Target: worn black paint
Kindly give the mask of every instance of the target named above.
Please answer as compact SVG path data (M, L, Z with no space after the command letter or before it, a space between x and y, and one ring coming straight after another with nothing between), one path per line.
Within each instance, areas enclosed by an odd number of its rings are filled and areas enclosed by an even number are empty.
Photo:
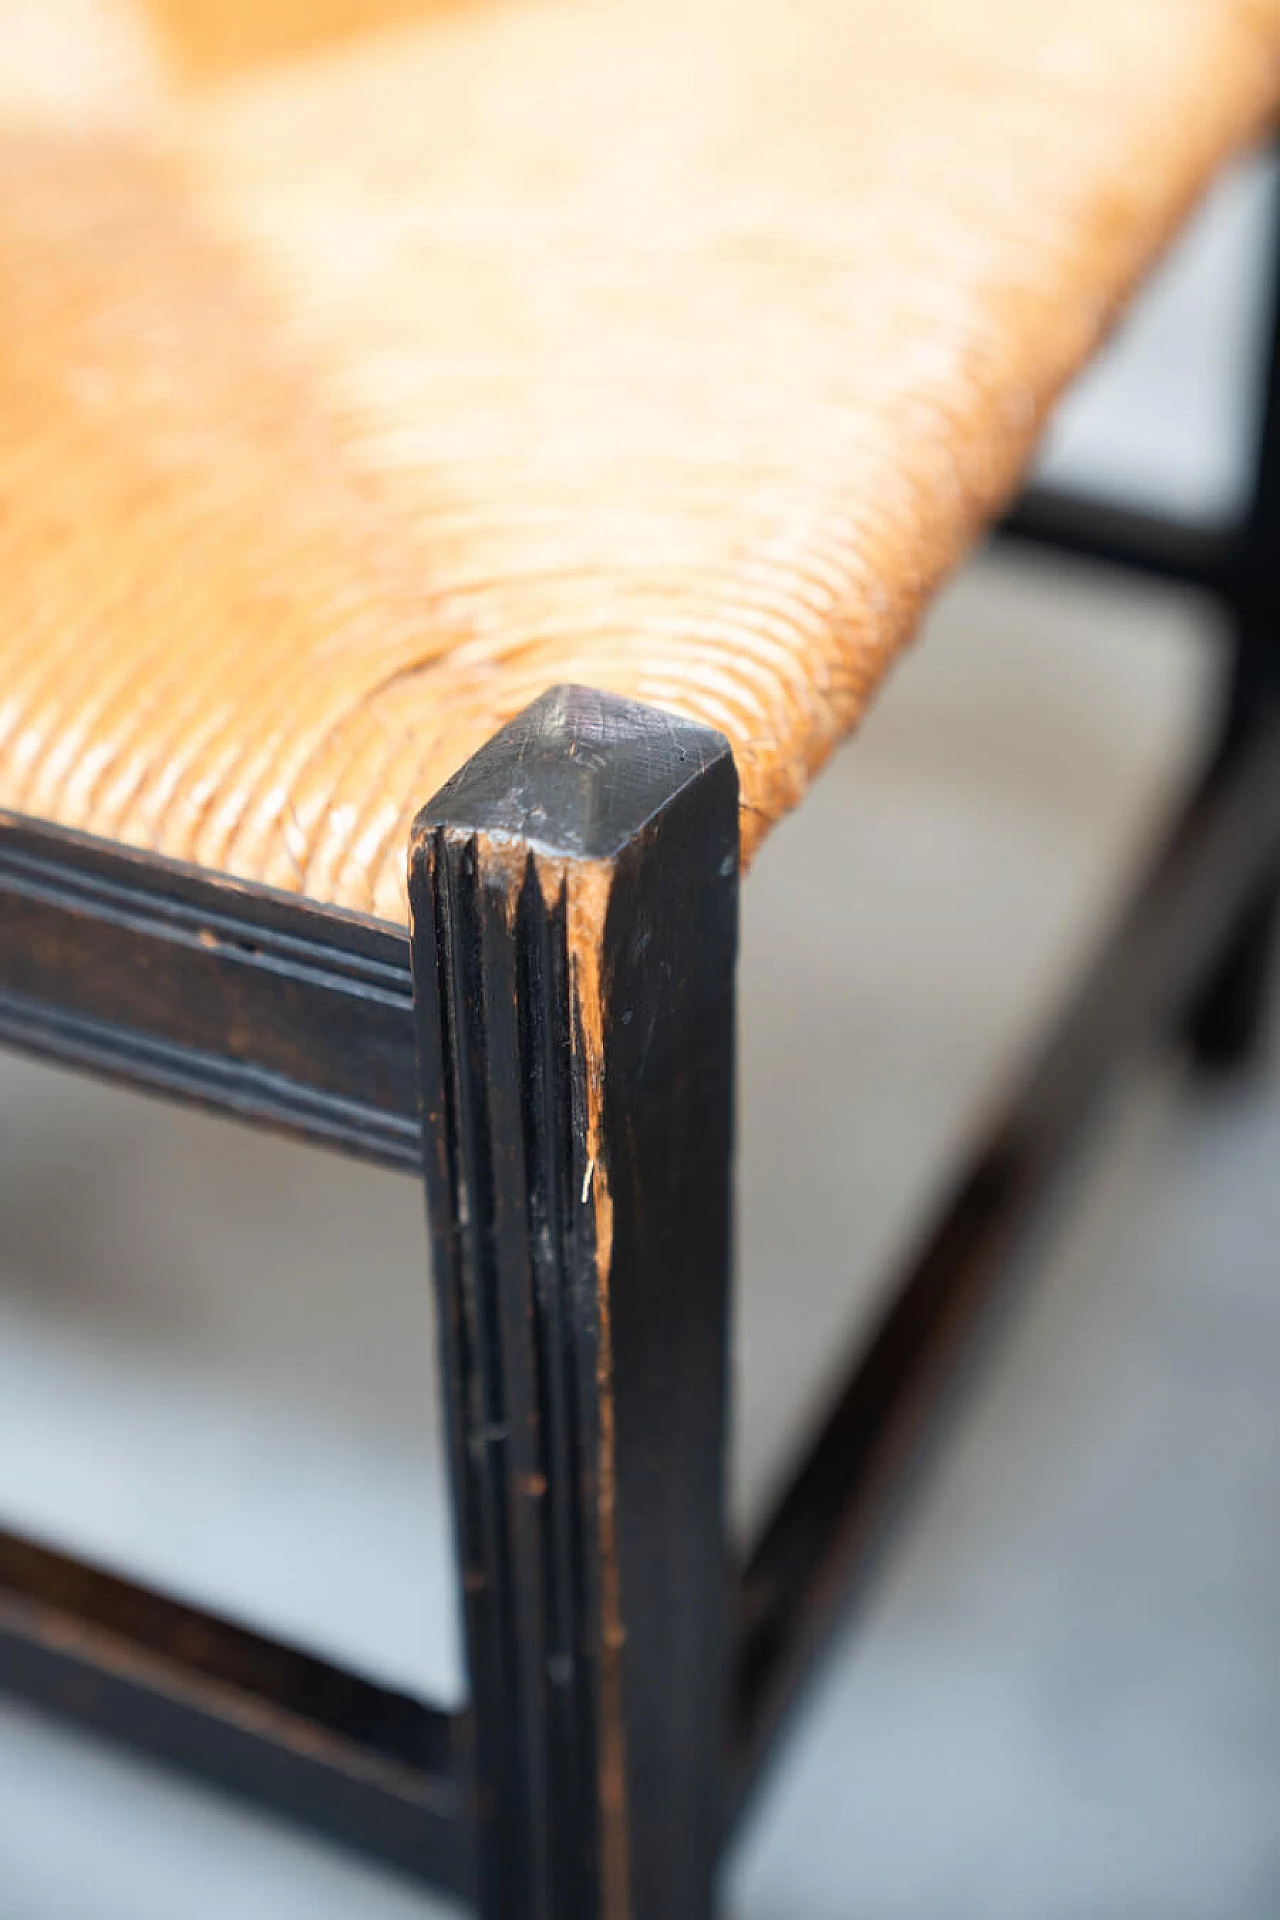
M398 930L0 812L0 1041L214 1107L409 1171L421 1166L407 940Z
M726 1583L724 1505L733 981L736 936L737 794L732 758L720 737L642 707L580 689L556 689L496 737L418 819L411 879L430 1197L466 1598L475 1728L482 1909L490 1920L704 1920L710 1909L720 1813ZM603 983L603 1167L592 1168L582 993L560 880L565 861L602 872L602 916L594 927ZM616 1829L606 1818L609 1740L621 1740L625 1890L617 1882ZM622 1631L620 1694L611 1687L604 1590L615 1550ZM615 1430L616 1532L601 1518L600 1433L610 1416ZM592 1183L606 1174L612 1201L612 1255L600 1276ZM600 1381L602 1283L611 1320L612 1376Z
M408 943L398 929L0 813L0 1040L414 1171L421 1167L423 1098L447 1369L475 1700L456 1720L26 1542L0 1536L0 1683L461 1891L478 1857L488 1915L577 1919L598 1912L599 1558L593 1528L590 1448L598 1425L590 1238L581 1219L586 1103L562 908L526 876L498 883L499 847L609 864L606 1132L620 1231L611 1283L620 1482L618 1548L629 1637L623 1700L635 1920L706 1914L720 1751L706 1707L718 1669L731 950L730 770L716 738L627 704L581 693L539 703L448 785L416 841L421 1059L415 1057ZM1255 502L1242 529L1218 534L1033 490L995 532L1207 590L1225 609L1234 639L1232 692L1217 763L1061 1031L928 1238L749 1559L741 1589L727 1802L739 1807L842 1592L868 1568L973 1324L1103 1088L1134 1043L1166 1028L1182 996L1199 1058L1234 1063L1256 1047L1275 923L1277 638L1280 626L1280 331L1274 331ZM658 970L653 1031L636 1023Z

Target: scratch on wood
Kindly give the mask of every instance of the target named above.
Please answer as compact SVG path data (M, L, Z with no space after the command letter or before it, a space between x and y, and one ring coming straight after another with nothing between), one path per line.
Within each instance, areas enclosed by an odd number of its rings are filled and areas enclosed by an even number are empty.
M599 1416L598 1507L601 1583L601 1656L600 1781L604 1910L611 1920L628 1920L630 1905L622 1683L623 1626L617 1541L615 1439L610 1285L612 1265L613 1214L604 1137L605 1056L605 983L602 972L604 932L613 877L610 863L567 860L562 864L568 957L576 1026L582 1037L587 1113L587 1167L582 1200L593 1208L597 1296L597 1385Z

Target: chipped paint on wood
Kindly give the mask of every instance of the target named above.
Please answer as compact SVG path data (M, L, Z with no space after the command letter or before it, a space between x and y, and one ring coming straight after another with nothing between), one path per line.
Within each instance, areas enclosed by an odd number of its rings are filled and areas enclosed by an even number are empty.
M573 1004L571 1030L581 1043L586 1097L586 1167L582 1203L592 1209L596 1277L598 1453L597 1490L600 1560L601 1647L600 1758L601 1860L605 1913L609 1920L629 1920L630 1908L622 1671L624 1634L616 1525L616 1440L614 1407L611 1294L613 1216L604 1125L606 1077L605 1020L606 984L603 977L604 932L614 873L611 862L565 862L566 937Z
M723 1604L723 1428L737 789L728 746L706 731L584 688L552 689L467 763L418 819L409 878L430 1192L463 1566L484 1567L485 1585L468 1589L482 1911L496 1920L703 1920L718 1841Z

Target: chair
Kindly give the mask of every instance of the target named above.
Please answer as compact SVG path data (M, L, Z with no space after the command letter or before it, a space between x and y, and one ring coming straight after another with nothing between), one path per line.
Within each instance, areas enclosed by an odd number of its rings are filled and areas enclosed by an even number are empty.
M1253 503L1239 530L1219 538L1041 493L1007 511L1046 416L1222 162L1265 132L1280 101L1280 7L1272 0L980 0L734 0L441 0L202 5L198 0L6 0L0 11L0 580L0 1039L424 1177L432 1236L470 1688L467 1708L448 1714L16 1536L0 1536L0 1681L473 1899L490 1920L706 1920L719 1852L841 1598L864 1567L961 1352L1072 1142L1137 1044L1182 1031L1207 1065L1242 1060L1257 1039L1280 866L1280 362L1274 336ZM724 1493L736 916L739 870L862 713L934 591L993 522L1002 534L1102 556L1219 594L1234 634L1234 672L1215 754L1061 1028L956 1189L744 1564L727 1571Z

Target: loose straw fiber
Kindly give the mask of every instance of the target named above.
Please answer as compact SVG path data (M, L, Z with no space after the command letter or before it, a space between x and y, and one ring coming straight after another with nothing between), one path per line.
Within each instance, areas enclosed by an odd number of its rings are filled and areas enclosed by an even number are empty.
M399 921L411 815L492 729L553 681L585 681L722 728L738 759L748 853L851 727L933 591L1015 485L1047 410L1219 164L1262 130L1280 98L1280 0L464 0L360 6L357 0L0 0L0 805Z

